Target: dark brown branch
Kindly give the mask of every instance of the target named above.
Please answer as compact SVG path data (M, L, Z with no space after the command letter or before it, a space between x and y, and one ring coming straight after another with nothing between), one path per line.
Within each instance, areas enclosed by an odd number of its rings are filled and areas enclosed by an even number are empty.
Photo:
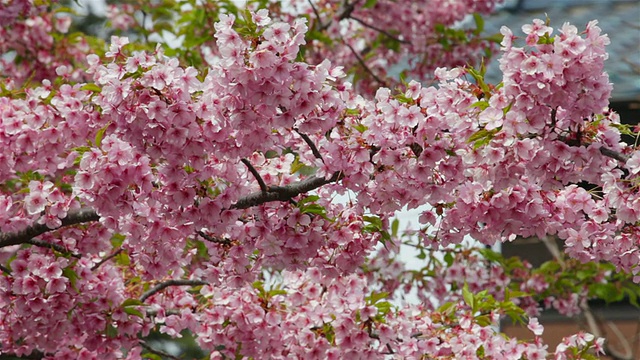
M419 144L414 142L410 145L409 146L412 151L416 157L420 157L421 153L423 152L423 148Z
M143 302L150 297L155 294L163 290L168 287L173 286L192 286L207 285L207 283L203 281L197 280L176 279L172 280L169 280L158 284L154 287L147 291L140 297L140 301Z
M111 254L104 258L94 265L91 269L93 271L97 269L103 264L114 257L121 253L123 250L124 249L120 248L119 249L115 251Z
M340 21L350 17L351 13L355 10L355 5L360 1L358 0L353 3L350 3L346 0L345 0L343 4L343 9L337 19ZM318 29L321 31L325 30L332 24L332 20L330 20L320 28Z
M298 133L311 149L311 150L313 154L316 158L322 160L324 163L322 156L316 146L313 142L309 137L309 136L303 133L302 133L296 129L295 131Z
M35 239L29 239L24 242L25 243L30 244L36 246L45 248L49 248L59 252L63 254L66 254L76 258L81 258L81 255L72 252L60 245L47 242Z
M258 172L252 165L248 160L243 158L241 160L256 179L258 182L262 193L266 193L268 191L267 186L262 178Z
M149 352L162 357L175 360L180 360L181 358L172 355L163 351L158 350L153 348L144 341L140 340L139 343L143 348Z
M605 147L600 147L600 152L604 155L619 161L625 163L629 160L629 156L617 152Z
M10 233L0 233L0 248L8 246L21 244L27 242L32 239L47 232L56 230L62 227L93 221L98 221L100 217L93 209L87 208L82 208L79 210L69 212L67 216L62 220L62 224L59 228L51 229L46 225L36 223L21 231Z
M314 176L301 181L284 186L271 186L266 188L266 192L259 192L253 193L239 199L238 202L231 206L231 209L245 209L255 206L274 201L289 201L298 195L315 189L327 184L338 181L343 177L341 173L335 172L330 179L319 178ZM36 223L21 231L10 233L0 233L0 248L19 244L28 243L34 238L48 232L56 230L63 227L75 225L83 223L99 221L100 217L95 210L88 208L81 208L83 209L69 212L66 218L61 219L62 224L59 228L51 229L45 225ZM52 244L47 244L47 246L52 246Z
M1 263L0 265L0 270L5 273L7 274L11 274L11 270L3 265Z
M382 34L393 40L400 42L400 43L409 44L409 42L405 40L400 39L386 31L373 25L367 23L362 20L351 15L349 15L349 18L359 23L365 27L369 28L373 30L377 31Z
M196 232L197 234L206 240L210 242L225 245L231 245L231 240L227 239L222 239L214 237L211 236L206 234L202 231L201 230Z
M235 209L244 209L248 208L269 202L276 201L289 201L298 195L318 188L322 186L339 180L342 178L342 174L336 171L331 178L327 179L313 176L304 180L284 186L270 186L267 193L257 192L242 198L230 208Z
M322 24L321 17L317 9L313 3L312 0L308 0L308 2L310 5L317 19L318 23L318 24L317 28L322 29L324 28L324 25Z
M365 71L373 77L376 82L378 82L381 86L385 87L387 86L386 82L382 81L366 64L360 55L356 52L354 48L343 39L343 43L347 46L356 58Z
M45 354L36 350L34 350L28 355L17 356L16 354L10 353L4 353L0 354L0 360L12 360L16 359L33 360L39 360L44 358Z

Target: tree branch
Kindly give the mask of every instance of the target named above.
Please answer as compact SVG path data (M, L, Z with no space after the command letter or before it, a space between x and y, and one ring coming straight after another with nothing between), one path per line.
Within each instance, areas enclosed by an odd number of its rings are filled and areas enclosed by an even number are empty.
M162 357L174 360L180 360L181 358L172 355L163 351L158 350L153 348L144 341L140 340L139 343L143 348L149 352Z
M59 252L63 254L66 254L76 258L81 258L81 255L72 252L60 245L34 239L29 239L23 242L29 244L36 246L45 248L49 248Z
M602 154L608 157L612 158L621 162L625 163L629 160L629 156L617 152L605 147L600 147L599 149Z
M213 243L224 245L228 246L231 245L231 240L227 239L222 239L210 236L200 230L196 232L197 234L206 240Z
M344 176L339 172L335 172L331 178L327 179L313 176L304 180L284 186L270 186L267 193L257 192L242 198L230 208L235 209L244 209L273 201L288 201L298 195L315 189L327 184L340 180Z
M274 201L288 201L298 195L315 189L327 184L340 180L344 176L339 172L335 172L330 179L319 178L314 176L301 181L284 186L265 186L267 191L262 191L250 194L239 199L235 204L231 206L231 209L245 209L255 206ZM69 212L65 218L61 219L62 225L55 229L51 229L44 224L35 223L20 231L9 233L0 233L0 248L19 244L30 243L37 246L44 244L57 250L54 244L33 241L32 239L45 233L69 226L89 222L99 221L100 217L95 210L88 208L82 208L78 210Z
M342 12L338 16L337 20L340 21L350 17L351 13L355 10L355 5L360 1L358 0L357 0L353 3L349 3L348 0L345 0L343 4L343 8ZM325 30L332 24L332 20L330 20L320 28L319 27L319 31L321 31Z
M317 9L313 3L312 0L308 0L308 2L310 5L317 19L318 23L319 26L316 28L323 29L324 29L324 25L322 24L321 17Z
M203 281L197 280L177 279L169 280L158 284L154 287L147 291L140 297L140 301L143 302L148 299L148 298L170 286L192 286L207 285L207 283Z
M266 185L260 174L258 172L247 159L243 158L241 160L256 179L258 181L260 188L262 191L262 193L266 193L268 190Z
M400 39L386 31L373 25L367 23L362 20L351 15L350 14L348 18L349 18L359 23L365 27L369 28L373 30L377 31L382 34L393 40L400 42L400 43L409 44L409 42L405 40Z
M0 233L0 248L8 246L21 244L29 241L34 238L47 232L53 231L63 227L93 221L98 221L100 217L93 209L87 208L82 208L75 211L69 212L67 216L62 221L62 225L55 229L50 229L47 225L36 223L20 231L12 233Z
M112 258L116 256L122 252L123 250L124 249L120 248L119 249L115 251L111 254L107 256L94 265L91 269L93 271L97 269L103 264Z
M3 265L1 263L0 266L0 270L5 273L9 275L10 273L11 275L11 270Z
M28 355L17 356L16 354L10 353L4 353L0 354L0 360L12 360L16 359L35 360L39 360L44 358L45 354L36 350L34 350Z
M354 48L343 39L343 43L347 46L356 58L365 71L366 72L370 74L374 79L377 82L383 87L387 87L387 86L386 82L382 81L366 64L360 55L356 52Z
M305 134L300 132L299 130L295 129L296 133L298 133L311 149L311 150L313 154L316 158L321 160L324 162L323 158L316 146L313 142L309 137L309 136Z

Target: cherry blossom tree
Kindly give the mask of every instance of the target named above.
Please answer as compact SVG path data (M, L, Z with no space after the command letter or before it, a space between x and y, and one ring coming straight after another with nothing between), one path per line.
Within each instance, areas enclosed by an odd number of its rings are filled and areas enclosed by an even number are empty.
M458 0L332 0L246 1L245 8L232 1L155 1L112 6L106 11L113 36L107 41L73 30L71 8L34 0L11 0L0 3L0 260L0 358L63 359L178 358L154 346L148 335L160 333L176 339L191 333L208 358L360 358L571 359L592 357L608 348L603 338L584 332L568 337L554 350L542 342L543 327L536 318L544 306L568 315L588 311L586 301L595 297L611 301L626 297L636 304L640 291L640 150L621 141L621 134L638 137L638 129L620 124L619 116L607 108L612 86L603 68L608 40L594 21L581 28L536 19L519 29L502 28L500 35L484 35L482 15L492 12L498 1ZM467 235L487 246L525 236L564 241L564 254L555 248L556 259L539 268L485 249L457 247ZM419 231L402 233L394 216L398 209L422 207ZM504 316L531 329L531 340L508 338L496 327ZM413 246L425 264L421 270L407 270L398 255L399 246ZM485 82L483 56L497 55L503 80L496 85ZM404 301L413 292L420 302ZM403 70L399 79L390 69Z

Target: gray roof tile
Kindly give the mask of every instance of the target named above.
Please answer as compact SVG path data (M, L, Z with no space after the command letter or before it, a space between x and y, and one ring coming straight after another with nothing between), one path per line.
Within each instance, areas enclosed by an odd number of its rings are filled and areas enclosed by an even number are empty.
M558 30L564 22L569 22L578 27L583 29L589 21L597 19L604 33L610 37L611 43L608 47L610 56L605 65L607 71L614 86L613 99L622 100L640 99L640 0L511 0L505 2L503 9L494 15L486 17L485 32L489 34L498 33L501 26L505 25L512 29L516 35L521 34L521 26L530 22L536 18L545 19L548 14L551 21L551 26ZM498 80L499 74L495 58L489 68L488 77L492 80Z

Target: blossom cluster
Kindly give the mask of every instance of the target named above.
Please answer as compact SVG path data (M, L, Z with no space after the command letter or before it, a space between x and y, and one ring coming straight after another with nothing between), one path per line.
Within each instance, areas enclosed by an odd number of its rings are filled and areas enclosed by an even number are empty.
M441 303L394 307L387 299L407 284L401 265L391 265L394 235L387 232L392 214L404 207L431 206L421 214L420 246L434 247L459 244L467 234L487 244L532 236L557 236L567 242L567 254L581 261L608 261L622 271L639 273L638 150L621 142L617 115L604 111L611 86L602 70L607 39L592 22L582 34L568 24L554 37L550 26L537 20L524 27L527 48L516 48L509 29L503 29L503 86L486 85L481 73L471 68L436 69L437 87L410 81L402 95L381 87L373 97L358 95L341 68L327 59L310 63L307 20L284 21L263 9L249 12L242 18L221 11L214 26L215 51L208 52L205 69L185 65L160 46L142 51L124 37L113 36L103 58L94 53L86 57L88 83L78 83L80 68L50 61L39 74L37 87L21 86L26 70L16 69L15 91L0 96L0 261L0 324L1 352L50 358L140 358L148 345L139 341L153 329L177 338L187 328L212 358L244 357L301 358L469 357L542 359L550 353L540 338L543 329L532 316L528 321L533 341L507 339L494 328L508 307L536 316L537 307L529 294L508 299L503 289L516 285L524 293L549 291L549 281L526 271L509 278L503 268L469 256L454 257L451 264L433 269L434 276L417 287L421 299L434 299ZM367 29L343 28L352 35L387 36L364 26L363 21L390 25L399 3L379 0L371 8L351 9L349 20L330 0L318 5L320 20L331 32L342 31L344 20ZM455 8L410 12L425 23L458 21L471 11L489 12L495 2L459 1ZM600 340L581 334L568 338L556 350L555 357L602 346ZM574 313L586 295L580 291L574 294L545 294L548 304L568 314ZM47 36L56 17L47 13L36 21ZM20 34L23 18L17 15L12 34ZM333 199L338 192L350 198L344 204ZM390 246L378 255L373 251L379 243ZM597 191L577 186L582 181L594 185ZM321 18L328 11L338 18Z
M67 34L72 22L70 14L64 12L54 13L48 10L46 6L32 0L17 0L0 3L0 20L3 25L0 29L0 62L0 81L8 88L19 88L26 81L32 80L38 82L47 79L53 79L59 76L74 81L86 80L82 70L78 65L83 63L89 48L85 38L79 36L66 38L62 36Z

